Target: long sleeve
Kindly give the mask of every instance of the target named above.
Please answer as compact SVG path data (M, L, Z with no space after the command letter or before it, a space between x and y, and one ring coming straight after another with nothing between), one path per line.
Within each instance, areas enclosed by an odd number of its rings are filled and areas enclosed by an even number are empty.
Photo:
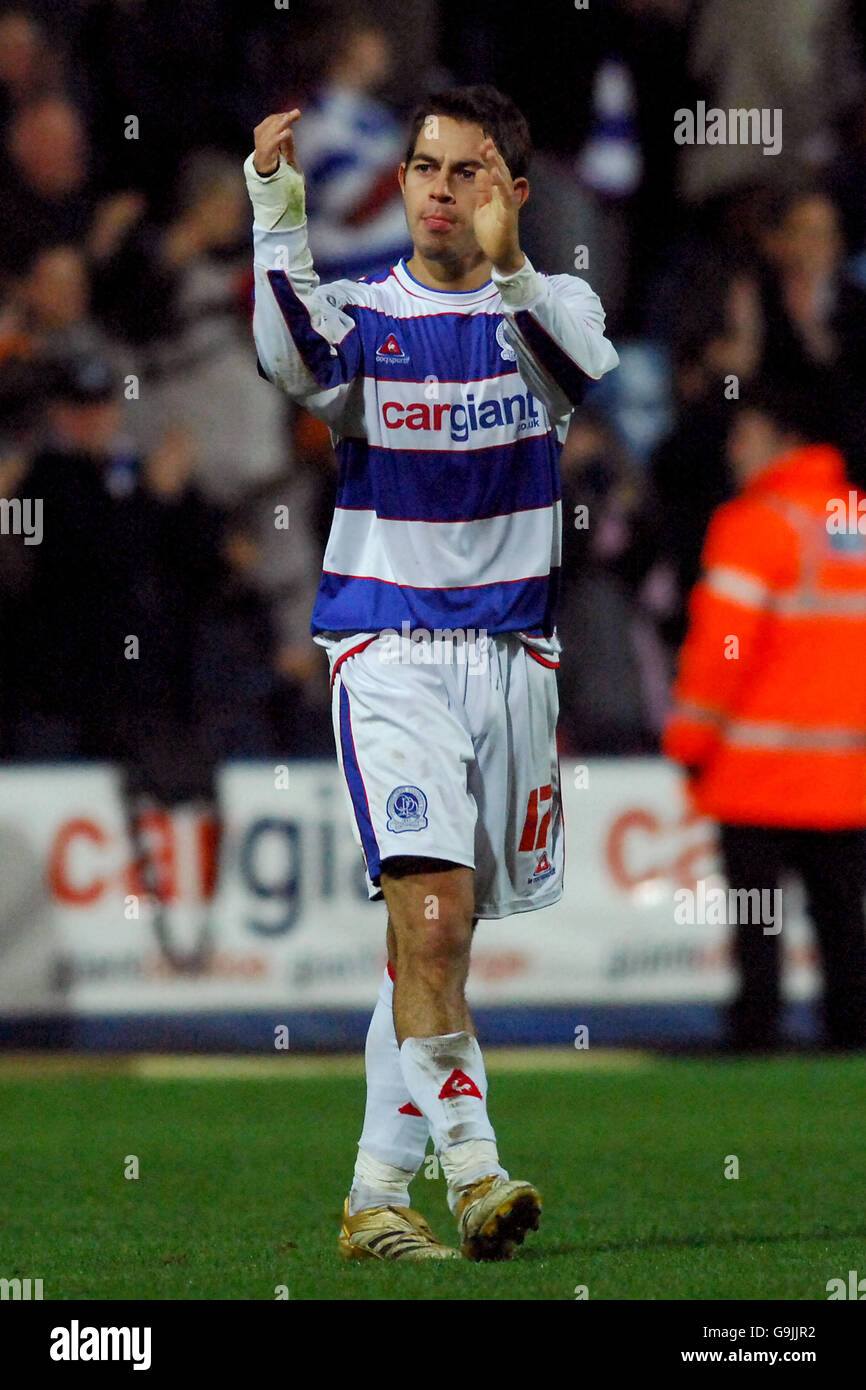
M499 289L506 320L506 338L516 353L521 374L535 395L545 403L555 417L567 416L581 400L587 379L597 380L618 365L619 359L614 347L604 335L605 315L599 298L584 280L569 275L543 276L534 269L527 258L523 267L513 275L505 277L493 272L492 279Z
M347 306L360 300L359 286L345 281L322 287L312 265L304 224L295 230L266 232L254 227L255 267L255 301L253 331L258 358L264 376L336 430L341 431L362 361L360 334Z
M303 196L285 179L283 189L273 185L285 166L268 180L255 175L251 156L244 167L255 212L253 228L255 281L253 332L261 373L339 433L346 425L355 386L362 365L361 342L354 318L345 309L365 301L365 286L345 280L321 286L308 245ZM291 226L298 215L303 220Z

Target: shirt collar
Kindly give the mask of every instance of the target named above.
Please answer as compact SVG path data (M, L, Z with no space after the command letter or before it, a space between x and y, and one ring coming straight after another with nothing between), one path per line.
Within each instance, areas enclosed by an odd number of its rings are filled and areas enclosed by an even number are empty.
M498 297L499 292L496 286L490 281L475 289L460 291L444 291L436 290L424 285L409 273L404 257L392 269L392 273L402 289L412 296L432 302L456 312L460 312L481 303L490 301Z

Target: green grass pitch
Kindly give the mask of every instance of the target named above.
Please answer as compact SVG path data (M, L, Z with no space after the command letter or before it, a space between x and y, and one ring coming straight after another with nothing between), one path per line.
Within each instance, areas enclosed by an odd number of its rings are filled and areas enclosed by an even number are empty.
M281 1284L293 1300L489 1299L572 1300L582 1284L591 1300L827 1299L826 1281L866 1267L866 1215L863 1210L866 1097L863 1057L791 1057L734 1061L648 1059L624 1070L585 1067L576 1051L571 1069L498 1072L492 1051L490 1107L506 1168L537 1183L545 1200L542 1226L508 1264L409 1266L367 1261L345 1265L337 1256L336 1235L362 1117L363 1082L352 1077L277 1075L236 1079L150 1079L133 1074L22 1075L0 1080L0 1165L0 1277L43 1278L45 1299L274 1299ZM454 1237L442 1179L426 1179L422 1169L412 1196L442 1239ZM129 1154L138 1157L138 1180L123 1177ZM725 1178L729 1155L739 1160L739 1178Z

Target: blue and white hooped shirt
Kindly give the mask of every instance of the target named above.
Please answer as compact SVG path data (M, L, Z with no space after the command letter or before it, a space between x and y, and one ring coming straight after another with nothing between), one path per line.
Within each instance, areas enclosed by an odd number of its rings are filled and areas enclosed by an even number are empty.
M552 635L561 555L560 449L587 378L597 379L617 365L618 355L604 335L604 311L587 282L572 276L542 276L527 262L517 273L466 292L435 291L415 281L402 260L380 279L319 284L302 225L288 231L254 230L256 291L254 334L261 373L330 426L339 464L337 501L311 626L313 634L415 629L471 629L541 638Z

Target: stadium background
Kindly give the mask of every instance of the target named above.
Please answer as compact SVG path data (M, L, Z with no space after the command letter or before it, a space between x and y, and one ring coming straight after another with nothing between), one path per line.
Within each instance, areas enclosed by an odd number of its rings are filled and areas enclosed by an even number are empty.
M769 360L803 390L831 385L852 479L865 481L866 23L863 7L834 0L600 0L529 5L439 0L376 4L172 3L156 0L35 0L0 6L0 499L44 499L42 543L0 534L0 1090L0 1278L43 1279L45 1299L824 1299L832 1278L862 1269L863 1058L813 1055L815 950L801 913L789 912L784 942L792 1053L754 1060L668 1055L715 1047L732 981L725 927L675 922L674 891L719 878L714 827L689 816L677 771L659 756L659 735L708 517L733 488L725 456L726 376L749 382ZM298 103L318 265L329 274L392 254L402 234L391 179L406 114L424 86L490 80L510 91L529 118L536 147L524 244L540 269L582 273L600 293L622 364L577 413L563 457L565 544L561 747L567 823L567 893L560 908L479 929L471 991L503 1154L543 1190L546 1220L536 1243L509 1266L339 1268L334 1242L363 1109L361 1043L382 968L383 908L366 903L333 753L323 656L307 633L335 483L328 436L257 377L250 328L250 213L240 169L262 115ZM698 103L783 111L783 151L674 144L674 112ZM807 349L828 323L799 321L785 279L793 261L846 307L831 371ZM444 1187L427 1164L412 1198L443 1231ZM568 524L587 505L589 529Z
M403 120L423 88L489 79L511 92L528 115L536 147L524 245L540 269L582 273L600 293L623 365L578 410L563 454L564 573L561 747L568 823L566 895L560 909L479 929L471 995L488 1041L567 1043L581 1024L595 1041L713 1042L732 982L725 927L674 922L674 891L720 881L712 826L689 817L676 773L657 754L672 675L709 514L733 489L725 451L730 373L746 384L768 361L808 389L831 378L852 479L866 479L866 98L863 9L842 3L630 0L538 7L418 0L407 6L80 3L5 6L0 14L0 284L0 490L5 498L43 498L45 535L38 546L0 536L0 857L0 1041L15 1047L273 1049L275 1026L288 1024L294 1048L336 1049L361 1042L382 961L382 908L366 903L333 756L325 662L307 632L335 486L328 432L257 378L251 335L250 215L240 168L262 114L298 102L306 111L297 136L308 179L311 241L323 279L389 264L406 244L392 173L401 153ZM755 145L677 146L674 112L700 102L783 111L783 151L768 155ZM832 285L846 308L833 372L809 350L784 279L793 260ZM810 1038L815 949L796 909L785 941L791 1036ZM591 525L570 524L585 505Z

